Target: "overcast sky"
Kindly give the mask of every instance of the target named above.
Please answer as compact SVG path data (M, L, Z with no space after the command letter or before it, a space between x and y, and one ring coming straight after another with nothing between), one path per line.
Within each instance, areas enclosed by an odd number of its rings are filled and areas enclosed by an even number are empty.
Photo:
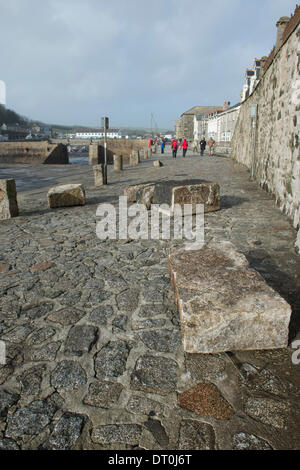
M149 127L151 112L159 127L174 128L174 122L183 112L196 105L222 105L225 99L235 104L239 101L246 67L252 67L254 58L269 54L275 42L276 34L276 21L282 16L290 16L296 5L297 0L44 0L0 0L0 79L5 81L7 89L7 107L28 117L49 123L99 126L101 116L110 116L111 127L126 126Z

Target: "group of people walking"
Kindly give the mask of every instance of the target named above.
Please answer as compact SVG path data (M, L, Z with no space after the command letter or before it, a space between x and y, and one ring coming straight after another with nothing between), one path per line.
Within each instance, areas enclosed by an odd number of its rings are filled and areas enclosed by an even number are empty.
M173 139L171 143L173 158L176 158L178 149L181 148L183 149L183 155L181 156L185 157L187 152L188 147L188 143L186 139L184 139L181 143L181 139L177 140ZM200 148L200 155L203 156L203 155L207 145L209 150L209 155L212 156L214 152L214 150L215 140L211 137L206 141L204 136L203 136L199 144ZM196 142L193 149L197 151L198 151L198 146ZM162 149L162 153L164 153L163 151Z
M185 157L187 152L188 147L188 143L186 139L184 139L181 143L181 138L178 142L176 139L173 139L171 143L172 152L173 158L176 158L178 149L181 148L183 149L183 157Z
M200 155L203 156L203 155L207 145L208 147L209 155L212 156L214 152L214 149L215 141L211 136L208 140L207 142L203 136L199 144L200 148ZM197 147L197 144L196 145Z

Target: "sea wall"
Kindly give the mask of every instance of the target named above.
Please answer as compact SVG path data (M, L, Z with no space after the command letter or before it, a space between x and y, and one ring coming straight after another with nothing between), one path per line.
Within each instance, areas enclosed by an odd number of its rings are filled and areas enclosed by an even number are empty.
M17 163L24 164L68 164L69 160L67 146L62 144L49 144L48 141L33 142L27 141L25 142L0 142L0 163L9 163L13 164Z
M108 164L113 164L113 155L123 155L123 162L128 165L130 155L133 150L140 150L144 149L147 145L146 140L128 140L122 139L114 140L112 139L107 141L107 158ZM99 142L95 142L89 145L89 159L92 164L104 163L104 143L102 140Z
M298 7L286 28L289 34L283 34L284 42L272 51L263 75L253 92L242 104L231 145L232 149L231 154L234 159L248 167L261 186L273 195L280 208L292 221L295 228L299 228L300 222L300 150L299 141L300 119L300 7ZM251 108L253 104L257 105L257 118L254 128L251 116Z

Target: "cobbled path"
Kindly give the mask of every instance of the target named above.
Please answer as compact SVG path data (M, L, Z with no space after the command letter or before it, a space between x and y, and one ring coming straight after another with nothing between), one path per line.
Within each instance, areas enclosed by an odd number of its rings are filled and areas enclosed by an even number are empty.
M202 178L220 182L222 211L205 215L205 241L230 240L246 255L251 264L292 306L291 341L300 329L300 257L294 251L295 231L290 222L276 207L273 198L249 180L249 173L244 167L223 156L209 157L189 154L184 160L180 153L175 161L168 153L142 162L136 167L126 167L122 174L108 170L109 186L94 188L92 168L74 165L69 172L58 167L29 167L39 181L27 182L25 190L18 193L20 217L0 223L0 339L6 343L7 364L0 366L0 449L153 449L157 450L228 449L299 449L299 426L300 366L292 363L293 349L198 355L185 354L182 350L179 319L175 305L167 265L168 249L182 241L142 240L103 241L96 237L96 211L98 204L108 202L117 205L125 187L131 184L171 179ZM217 417L198 414L179 406L179 396L200 383L213 384L217 402L221 395L229 413ZM46 192L54 183L83 182L87 193L87 206L49 210L46 203ZM1 173L18 179L16 167L5 167ZM153 168L154 158L161 158L163 168Z

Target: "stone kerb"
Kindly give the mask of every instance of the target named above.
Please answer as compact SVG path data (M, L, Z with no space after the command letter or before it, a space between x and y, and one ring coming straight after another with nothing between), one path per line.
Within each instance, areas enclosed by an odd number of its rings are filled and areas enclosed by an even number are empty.
M130 166L135 166L139 164L140 162L140 158L139 151L135 150L133 150L130 155Z
M96 187L101 186L104 184L104 168L102 164L98 164L93 166L94 179L94 183Z
M121 155L114 155L114 171L118 172L123 170L123 156Z
M10 179L6 180L4 179L0 179L0 219L8 219L13 217L17 217L19 214L16 189L16 184L14 179Z
M183 346L185 351L189 353L215 353L238 350L255 350L279 348L285 348L288 343L289 327L291 312L291 308L285 300L270 287L266 283L259 273L250 267L246 257L241 253L229 242L222 242L214 245L206 245L198 250L173 249L169 255L169 269L175 293L175 298L180 316Z
M47 196L49 208L55 208L73 206L80 206L85 205L86 201L85 196L85 191L83 185L79 184L68 184L64 185L61 185L54 187L49 190Z

